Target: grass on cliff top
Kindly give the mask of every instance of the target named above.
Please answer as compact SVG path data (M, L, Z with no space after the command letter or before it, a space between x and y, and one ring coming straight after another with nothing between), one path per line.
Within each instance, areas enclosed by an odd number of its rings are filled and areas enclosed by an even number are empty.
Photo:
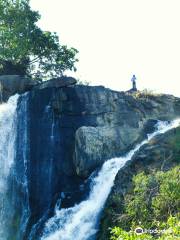
M153 98L162 96L164 94L157 93L154 91L149 89L145 89L141 91L137 91L130 94L136 99L153 99Z

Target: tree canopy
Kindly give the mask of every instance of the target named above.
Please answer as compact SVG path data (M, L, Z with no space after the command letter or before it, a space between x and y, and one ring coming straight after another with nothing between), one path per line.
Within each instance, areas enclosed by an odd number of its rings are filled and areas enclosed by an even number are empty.
M75 55L79 52L74 48L69 48L65 45L60 45L59 38L56 33L42 30L37 24L37 23L40 18L39 12L32 10L29 4L29 0L0 0L0 74L12 74L29 75L35 78L45 78L58 76L63 74L64 71L69 70L76 71L75 64L78 61Z

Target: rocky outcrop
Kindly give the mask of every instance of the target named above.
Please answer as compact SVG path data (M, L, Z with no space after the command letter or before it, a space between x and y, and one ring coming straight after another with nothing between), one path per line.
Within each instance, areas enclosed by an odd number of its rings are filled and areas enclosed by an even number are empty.
M87 124L91 126L86 125L77 129L75 136L75 145L74 164L78 175L82 177L86 177L96 168L102 165L103 162L108 159L114 157L119 156L132 147L136 143L144 138L146 133L151 129L157 119L164 120L170 120L175 118L180 115L179 112L180 105L179 104L179 100L170 95L154 96L144 98L144 97L136 99L133 95L129 94L114 92L107 89L101 89L100 95L93 96L87 105L90 109L87 108L83 109L84 118L87 117L87 120L90 116L96 121L96 125ZM92 102L98 100L96 103ZM87 104L85 99L85 104Z
M21 94L32 89L37 83L37 82L27 77L18 75L1 75L0 78L0 101L3 102L7 101L9 97L17 93Z
M26 143L26 147L28 152L27 169L26 170L28 186L28 200L30 215L26 235L29 235L33 225L41 219L39 223L39 227L49 217L52 216L55 204L61 196L61 207L70 207L84 198L89 189L86 185L86 179L92 172L103 164L107 159L120 156L144 137L146 133L151 132L157 119L166 120L170 120L180 116L180 99L174 97L169 95L155 96L142 96L138 97L128 93L113 91L109 89L99 86L94 87L77 85L69 86L56 85L58 80L53 80L47 84L36 86L27 94L22 96L19 101L25 101L27 122L26 126L28 139ZM23 131L21 121L18 121L18 130L17 145L17 166L23 168L22 157L22 144L21 140ZM37 239L35 234L33 239ZM21 114L21 119L24 119Z
M132 182L133 176L143 171L148 174L158 171L166 171L179 164L180 154L180 144L179 146L180 138L180 128L176 128L162 135L159 135L141 148L139 152L135 154L131 161L126 164L118 173L115 180L114 185L103 212L99 234L97 240L109 240L109 228L118 225L118 220L123 213L123 207L126 194L133 188Z
M122 92L117 92L103 87L77 86L61 88L50 87L52 88L33 89L30 94L30 106L33 126L32 133L37 134L45 139L48 126L44 127L47 123L44 119L47 110L53 112L49 118L54 119L57 125L58 131L56 129L57 139L59 135L58 145L56 149L61 148L60 153L61 151L62 159L61 167L66 175L71 176L77 175L81 177L87 177L93 170L102 165L104 161L112 157L119 156L132 147L135 143L143 138L148 131L148 128L155 123L151 119L169 120L173 119L180 115L180 99L174 97L169 95L165 95L135 98L133 95ZM41 142L37 142L36 145L40 146ZM40 150L34 149L35 152L40 151ZM150 119L149 126L147 124Z
M1 75L0 78L0 102L4 102L8 100L9 97L17 93L20 94L24 93L33 89L39 90L47 88L60 88L69 86L73 85L77 83L76 79L75 79L71 77L63 76L58 78L54 78L47 81L40 82L30 78L26 76L14 75Z
M60 88L69 86L73 85L77 83L76 79L72 77L62 76L63 77L55 78L54 78L50 80L39 83L35 88L35 89L39 89L40 91L40 89L51 88Z

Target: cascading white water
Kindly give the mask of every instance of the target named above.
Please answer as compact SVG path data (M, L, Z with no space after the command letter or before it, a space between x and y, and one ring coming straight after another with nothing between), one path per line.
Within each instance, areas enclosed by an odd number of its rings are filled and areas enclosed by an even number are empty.
M18 99L19 95L14 95L16 96L11 97L8 102L0 105L0 240L2 240L6 239L6 232L7 234L6 225L6 217L7 211L9 211L10 210L6 208L6 195L8 179L9 174L15 158L15 146L16 136L17 130L16 132L17 123L16 125L17 117L17 113L16 111Z
M67 209L63 209L59 210L58 205L56 206L55 211L55 216L48 220L45 227L41 240L70 240L74 239L79 240L87 240L94 239L97 231L99 217L104 205L113 185L115 177L121 167L122 168L126 162L130 160L135 153L139 150L141 146L145 144L155 136L164 133L169 130L178 127L180 123L180 119L175 120L170 123L166 122L159 122L157 125L157 131L149 135L148 138L138 145L126 155L124 157L116 158L111 159L105 162L102 167L97 176L92 179L92 187L89 195L87 199L83 201L79 204Z

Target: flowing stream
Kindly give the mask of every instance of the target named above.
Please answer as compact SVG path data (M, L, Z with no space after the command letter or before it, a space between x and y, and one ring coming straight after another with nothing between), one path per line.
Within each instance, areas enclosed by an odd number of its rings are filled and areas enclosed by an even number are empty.
M87 199L78 204L73 207L65 209L59 209L58 203L55 208L55 212L54 217L50 218L47 222L45 226L43 234L40 240L70 240L74 239L79 240L94 240L98 229L99 218L105 203L113 185L115 177L119 170L119 169L123 167L127 161L131 160L133 156L140 148L142 146L150 141L154 137L159 134L162 134L171 129L178 127L180 123L180 119L170 122L163 122L159 121L157 125L157 130L153 133L149 135L147 139L142 142L138 145L126 155L122 157L110 159L104 163L97 176L95 176L92 180L91 190Z
M11 97L7 103L3 104L0 105L0 240L4 240L7 238L7 234L8 230L7 227L7 223L8 217L11 212L11 210L7 200L8 196L7 197L8 180L10 173L12 167L14 162L15 156L15 146L17 129L17 104L19 96L15 95L15 96Z

